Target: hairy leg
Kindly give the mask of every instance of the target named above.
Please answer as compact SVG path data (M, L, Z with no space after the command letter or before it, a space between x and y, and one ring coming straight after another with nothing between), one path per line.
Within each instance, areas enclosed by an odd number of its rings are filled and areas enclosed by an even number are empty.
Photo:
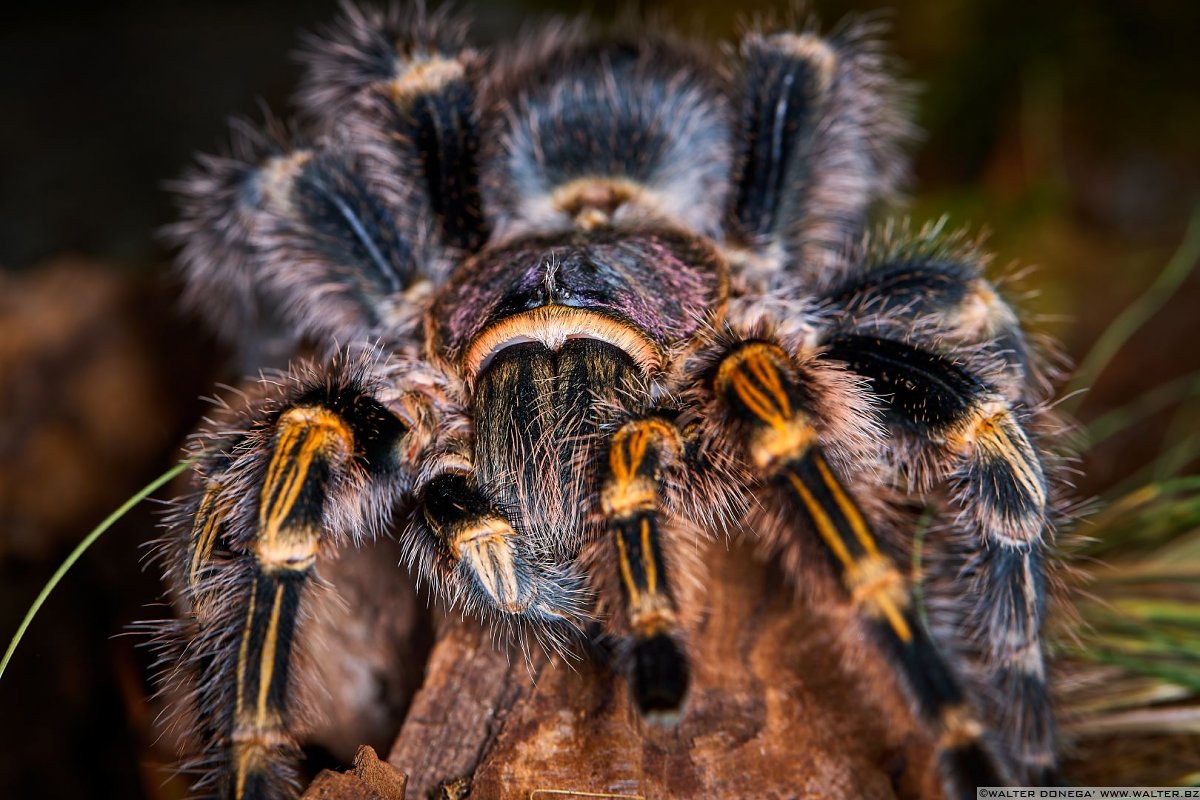
M919 621L908 584L889 546L843 476L849 467L870 472L870 464L856 464L843 453L835 460L826 454L845 446L846 438L828 408L834 394L852 393L839 401L853 403L854 384L810 358L799 362L769 338L734 341L724 348L710 373L713 409L727 430L722 444L737 448L773 498L799 515L780 534L786 538L816 534L847 595L909 689L919 715L938 732L939 763L949 796L973 797L976 785L1003 785L1007 778L986 744L985 731L954 669ZM794 574L793 580L804 581L803 574Z

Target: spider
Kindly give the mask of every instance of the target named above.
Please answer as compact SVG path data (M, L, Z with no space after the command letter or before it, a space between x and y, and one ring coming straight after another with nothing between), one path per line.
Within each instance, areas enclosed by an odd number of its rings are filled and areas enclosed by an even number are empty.
M205 158L176 186L183 218L174 226L189 301L254 359L281 349L293 358L282 377L249 383L240 404L195 436L194 494L172 514L163 556L180 618L166 631L168 675L189 685L203 790L231 799L291 797L296 790L298 708L293 684L318 557L395 531L410 569L440 597L497 627L531 633L552 649L601 634L624 642L631 697L646 720L668 726L685 714L691 675L678 585L694 568L681 551L703 537L760 537L798 587L830 579L905 686L916 714L934 733L946 796L974 797L974 786L1056 781L1054 735L1039 633L1045 606L1050 451L1036 442L1047 392L1044 371L1015 314L983 275L984 256L972 241L941 226L868 225L873 206L895 198L906 178L907 91L891 77L874 25L846 24L825 38L810 25L752 29L724 60L667 31L591 33L585 24L557 22L493 54L469 46L463 21L416 6L377 11L346 4L336 23L308 42L300 124L235 125L230 154ZM932 515L929 547L949 554L922 575L925 604L919 608L905 564L921 515Z

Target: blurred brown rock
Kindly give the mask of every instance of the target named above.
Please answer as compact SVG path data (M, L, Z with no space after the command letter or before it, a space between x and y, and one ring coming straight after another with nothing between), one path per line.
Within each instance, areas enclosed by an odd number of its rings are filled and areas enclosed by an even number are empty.
M147 271L66 255L27 271L0 270L0 626L5 642L47 578L85 534L169 464L201 411L200 395L210 389L218 353L204 335L177 315L174 293L161 271ZM155 536L158 507L148 502L134 509L85 554L39 613L0 684L0 717L15 724L0 726L0 797L90 797L99 785L109 797L139 796L140 766L156 759L133 757L141 735L139 698L147 693L133 638L120 636L132 621L155 615L146 609L160 594L157 576L143 569L141 545ZM148 796L155 797L164 777L155 774ZM58 768L65 753L71 753L72 769Z
M61 257L32 272L0 272L0 454L0 563L13 555L32 561L54 554L62 537L76 539L124 499L168 448L176 446L200 387L212 369L191 341L170 336L183 323L172 319L172 300L163 286L136 273L77 258ZM187 379L179 380L178 370L191 370Z

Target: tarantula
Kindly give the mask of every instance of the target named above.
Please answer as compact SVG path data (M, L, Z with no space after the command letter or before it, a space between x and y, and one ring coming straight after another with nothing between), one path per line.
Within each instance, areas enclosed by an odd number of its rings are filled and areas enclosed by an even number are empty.
M781 560L794 584L829 573L907 689L917 715L935 732L946 794L974 798L974 786L1055 781L1054 733L1039 637L1044 608L1049 456L1031 438L1045 393L1037 358L1014 313L982 275L983 257L964 236L866 223L872 206L894 197L905 179L906 100L869 25L846 25L826 39L806 27L752 30L724 60L668 32L590 33L584 24L556 23L490 55L466 45L465 24L416 6L379 12L346 5L338 22L309 41L300 126L236 127L231 155L205 158L179 185L181 264L191 302L250 352L271 336L312 357L252 392L242 410L196 436L195 496L175 512L163 557L182 617L169 632L169 675L189 681L205 789L232 798L284 797L295 792L294 655L318 556L395 530L413 571L441 597L495 624L531 631L551 647L600 632L628 642L631 695L645 718L667 725L686 711L690 671L679 605L680 539L730 535L761 536ZM902 567L921 513L934 515L930 547L952 554L922 579L933 623L927 626Z

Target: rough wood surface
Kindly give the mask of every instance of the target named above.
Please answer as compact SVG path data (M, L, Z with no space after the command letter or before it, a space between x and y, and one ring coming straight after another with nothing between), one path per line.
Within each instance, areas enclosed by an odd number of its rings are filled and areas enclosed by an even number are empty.
M362 746L355 756L353 769L341 773L325 770L317 776L305 794L306 800L358 800L368 798L372 800L405 800L407 779L405 775L391 767L388 763L380 761L374 750L368 746Z
M688 636L695 672L685 715L674 729L646 725L634 713L624 680L605 667L532 654L527 663L518 651L494 648L490 634L470 622L450 620L432 651L424 687L418 692L388 761L409 776L409 798L454 797L547 800L558 797L727 798L843 797L874 798L938 796L930 740L915 725L897 685L847 616L836 610L814 611L795 602L774 567L761 565L745 548L714 545L703 557L708 566L706 607Z

